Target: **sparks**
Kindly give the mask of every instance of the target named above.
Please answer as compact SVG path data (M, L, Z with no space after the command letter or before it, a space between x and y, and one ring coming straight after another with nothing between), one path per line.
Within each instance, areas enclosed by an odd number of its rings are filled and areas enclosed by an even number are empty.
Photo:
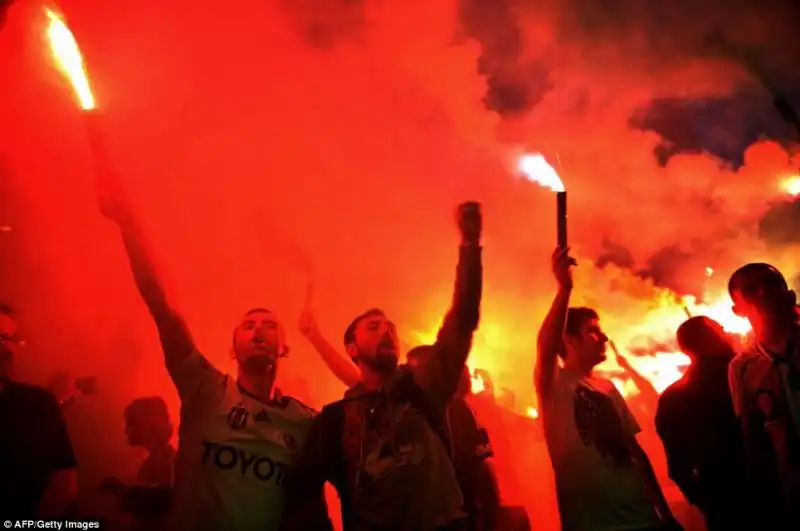
M57 14L46 8L46 13L49 20L47 34L52 54L58 65L71 84L82 108L87 111L95 108L95 102L81 53L74 36L65 23Z

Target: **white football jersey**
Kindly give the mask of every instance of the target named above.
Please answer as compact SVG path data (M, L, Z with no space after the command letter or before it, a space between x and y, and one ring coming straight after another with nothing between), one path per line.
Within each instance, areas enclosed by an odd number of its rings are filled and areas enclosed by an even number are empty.
M266 404L242 392L234 379L216 369L200 353L195 353L170 372L181 398L179 442L176 460L175 487L170 529L178 531L270 531L278 529L285 495L285 485L297 452L304 443L315 412L294 399L285 397Z

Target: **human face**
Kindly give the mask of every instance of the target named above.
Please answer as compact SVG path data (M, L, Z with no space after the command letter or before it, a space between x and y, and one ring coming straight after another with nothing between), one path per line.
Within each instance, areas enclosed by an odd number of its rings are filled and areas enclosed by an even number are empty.
M19 338L16 323L12 317L4 314L0 314L0 379L10 378L13 361L21 342Z
M379 372L389 372L395 369L398 363L399 342L394 324L385 315L372 315L359 320L355 330L355 356L358 361Z
M285 343L283 330L276 316L273 312L259 310L248 313L241 321L234 334L234 355L241 369L253 375L264 374L275 369L277 361L284 349Z
M755 331L761 331L779 322L794 320L795 313L796 296L777 275L755 273L749 277L742 280L732 294L734 313L749 320Z
M126 417L125 421L126 421L125 433L129 445L135 447L142 447L147 445L147 428L141 420L141 419Z
M566 341L568 346L575 356L582 367L592 368L606 360L606 350L608 338L602 330L598 319L588 319L581 326L577 337L566 335Z

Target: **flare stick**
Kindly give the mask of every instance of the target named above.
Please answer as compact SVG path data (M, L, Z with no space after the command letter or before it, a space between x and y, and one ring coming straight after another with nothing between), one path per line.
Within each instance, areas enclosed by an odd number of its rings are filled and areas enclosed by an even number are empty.
M559 248L566 248L568 244L567 231L567 220L568 216L567 211L567 195L566 191L556 193L557 201L557 244Z

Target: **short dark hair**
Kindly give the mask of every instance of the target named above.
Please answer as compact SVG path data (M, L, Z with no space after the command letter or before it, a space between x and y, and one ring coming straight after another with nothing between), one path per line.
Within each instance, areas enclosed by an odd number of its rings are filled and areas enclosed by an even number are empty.
M565 326L565 333L576 338L579 334L581 328L587 321L600 319L597 313L594 309L586 307L572 307L568 309Z
M385 316L385 312L377 308L372 308L363 313L358 316L349 324L344 333L343 340L345 347L355 343L355 334L358 324L364 319L375 316Z
M724 333L723 327L716 321L705 316L694 316L683 322L677 330L676 337L679 347L684 353L690 356L699 358L717 356L721 354L728 354L732 357L734 350Z
M565 327L565 333L573 337L579 337L582 326L588 321L600 318L594 309L586 307L570 307L567 312ZM562 345L557 354L562 358L566 358L566 349L562 342Z
M747 285L752 283L752 278L758 278L760 282L767 282L772 281L777 285L781 285L788 290L788 284L782 273L775 267L766 263L748 263L735 271L731 276L728 283L728 288L729 294L732 298L736 292L746 288Z
M163 398L158 396L136 398L126 406L123 415L126 421L144 421L153 427L154 431L153 435L161 441L166 442L172 437L172 426L170 420L168 408Z

